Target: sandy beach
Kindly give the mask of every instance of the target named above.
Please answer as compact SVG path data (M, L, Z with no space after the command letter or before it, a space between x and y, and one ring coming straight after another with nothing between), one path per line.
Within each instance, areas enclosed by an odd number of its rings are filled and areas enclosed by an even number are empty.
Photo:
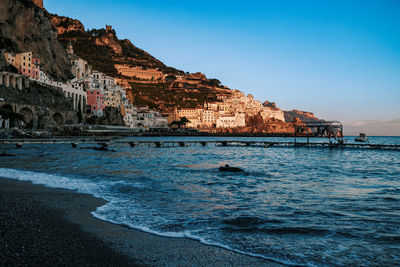
M66 190L48 188L44 186L0 178L0 265L25 265L32 266L36 265L99 266L283 266L274 262L237 253L221 248L202 244L198 241L182 238L165 238L99 220L93 217L90 212L105 204L104 200Z

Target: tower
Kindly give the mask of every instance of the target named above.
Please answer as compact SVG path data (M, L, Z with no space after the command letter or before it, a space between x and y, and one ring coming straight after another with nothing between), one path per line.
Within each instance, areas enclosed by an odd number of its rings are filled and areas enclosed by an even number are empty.
M71 42L70 40L67 47L67 51L68 55L73 55L74 53L73 47Z
M106 25L106 32L111 32L112 30L112 26L108 25Z
M44 0L33 0L33 3L39 7L43 9L44 8L43 1Z

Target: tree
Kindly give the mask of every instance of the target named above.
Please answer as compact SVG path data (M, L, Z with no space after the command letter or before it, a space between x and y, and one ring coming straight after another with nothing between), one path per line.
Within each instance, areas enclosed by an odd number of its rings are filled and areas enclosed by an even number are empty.
M211 86L215 87L221 85L221 82L217 79L209 79L209 82Z
M190 123L190 121L185 117L184 117L179 120L181 121L173 121L170 125L170 126L174 126L175 125L180 129L182 129L180 128L188 123Z
M169 75L164 79L168 82L173 82L178 78L174 75Z

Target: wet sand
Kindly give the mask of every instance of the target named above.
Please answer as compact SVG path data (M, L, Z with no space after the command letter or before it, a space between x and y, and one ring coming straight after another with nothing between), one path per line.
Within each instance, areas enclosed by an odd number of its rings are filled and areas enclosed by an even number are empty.
M61 189L52 189L39 185L0 178L0 265L12 266L21 265L35 266L33 265L50 266L62 265L71 266L224 266L284 266L274 262L233 252L219 247L204 245L197 241L183 238L173 238L161 237L126 227L105 222L95 218L89 213L100 206L105 205L105 201L91 196Z

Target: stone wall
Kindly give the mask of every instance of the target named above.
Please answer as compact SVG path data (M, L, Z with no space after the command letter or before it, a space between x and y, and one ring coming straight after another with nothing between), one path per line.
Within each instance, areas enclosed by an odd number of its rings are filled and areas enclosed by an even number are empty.
M0 85L0 107L19 114L23 116L23 122L19 125L12 125L15 127L42 129L51 129L66 124L74 124L78 123L78 118L77 114L73 109L73 102L72 98L66 98L61 89L49 86L44 86L33 81L30 81L29 85L30 86L21 90L3 85L5 84Z
M22 120L17 122L18 121L11 121L11 127L15 127L25 129L41 129L50 130L63 125L77 124L78 120L76 112L70 111L61 111L57 109L31 105L25 104L19 104L11 102L0 102L0 108L11 111L18 114L22 116Z
M61 111L73 111L73 102L72 98L65 97L61 89L59 89L49 86L44 86L32 81L30 83L30 87L22 90L15 89L4 85L0 85L0 98L4 98L4 102L10 102L18 104L22 104L45 107L55 109Z

